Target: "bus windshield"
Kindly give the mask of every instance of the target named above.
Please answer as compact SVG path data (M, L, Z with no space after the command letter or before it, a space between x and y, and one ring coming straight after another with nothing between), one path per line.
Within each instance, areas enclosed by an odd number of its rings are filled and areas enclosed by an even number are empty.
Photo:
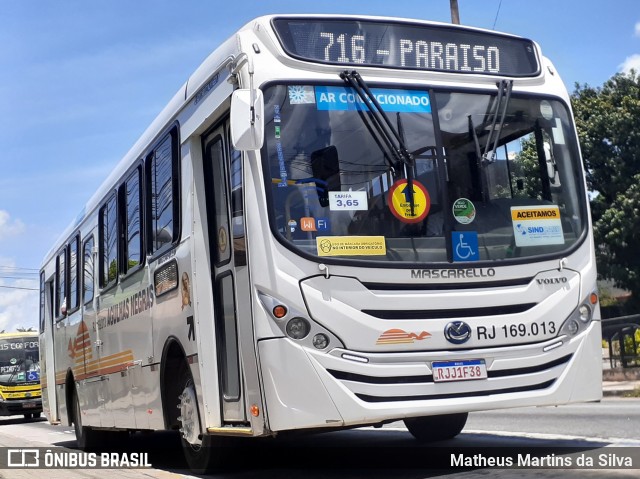
M577 142L567 106L557 99L520 93L452 91L398 87L370 89L413 157L411 164L399 161L357 93L347 86L272 84L265 89L266 138L262 153L269 200L271 228L281 242L303 255L333 260L431 263L513 261L564 254L586 234L586 207Z
M0 384L7 385L19 383L37 382L40 378L39 351L39 344L37 338L13 338L9 339L0 339Z

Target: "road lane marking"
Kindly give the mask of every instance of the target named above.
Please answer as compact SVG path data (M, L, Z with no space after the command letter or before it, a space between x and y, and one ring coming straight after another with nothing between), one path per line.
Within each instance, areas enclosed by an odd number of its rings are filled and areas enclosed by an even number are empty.
M594 437L560 434L538 433L526 432L504 431L465 430L464 430L459 435L479 435L509 437L515 437L529 439L567 441L573 441L596 442L609 443L602 447L640 447L640 440L634 439L610 437L605 438L601 437ZM371 430L395 432L409 432L405 427L388 427L376 428L374 426L361 428L363 430Z

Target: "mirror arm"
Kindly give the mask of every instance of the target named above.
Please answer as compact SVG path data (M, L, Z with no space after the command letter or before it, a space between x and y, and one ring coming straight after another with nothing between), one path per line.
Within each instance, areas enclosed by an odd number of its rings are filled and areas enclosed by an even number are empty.
M233 60L229 67L230 71L230 75L235 77L243 66L249 61L249 57L246 53L242 53Z
M256 93L254 87L254 70L253 59L249 58L248 61L249 86L250 92L250 122L251 126L255 126L255 109Z

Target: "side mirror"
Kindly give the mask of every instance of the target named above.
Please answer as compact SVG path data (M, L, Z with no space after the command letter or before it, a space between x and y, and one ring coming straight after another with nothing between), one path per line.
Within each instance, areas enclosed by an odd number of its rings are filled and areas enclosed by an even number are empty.
M234 148L239 151L256 150L261 149L264 139L264 100L261 90L253 90L253 95L251 89L238 89L233 92L231 102L231 140Z
M336 146L331 146L315 151L311 153L311 164L313 176L318 186L318 197L320 205L323 207L329 206L328 191L341 191L340 168L339 158Z

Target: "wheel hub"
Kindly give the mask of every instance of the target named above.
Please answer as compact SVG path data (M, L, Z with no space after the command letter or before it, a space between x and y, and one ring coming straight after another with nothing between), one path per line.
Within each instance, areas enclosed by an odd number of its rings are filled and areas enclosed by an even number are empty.
M181 423L180 433L185 441L193 445L199 445L202 443L200 437L200 428L198 419L197 404L195 391L192 383L186 386L181 395L178 396L180 403L177 408L180 409L180 415L178 419Z

